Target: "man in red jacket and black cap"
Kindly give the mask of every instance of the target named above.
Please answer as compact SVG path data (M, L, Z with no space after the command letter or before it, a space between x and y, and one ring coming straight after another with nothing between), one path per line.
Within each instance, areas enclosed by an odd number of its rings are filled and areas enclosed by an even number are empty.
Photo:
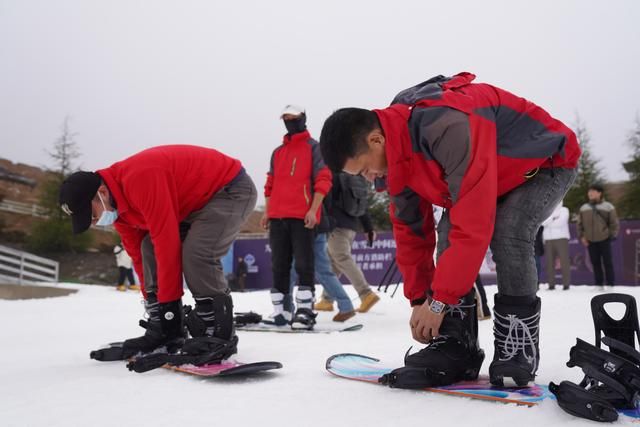
M269 239L272 257L273 287L271 297L274 308L274 321L276 325L283 326L290 324L293 329L312 329L315 323L315 313L313 312L315 271L313 246L315 238L315 226L320 220L322 201L331 188L332 182L332 175L322 159L318 143L311 137L306 127L306 114L304 108L294 105L287 105L282 112L281 117L287 130L282 143L273 151L265 188L266 208L261 223L264 228L269 230ZM297 309L292 313L293 303L290 291L290 273L293 258L295 260L294 267L299 279L299 284L296 296Z
M186 363L204 363L228 357L237 351L237 339L233 326L233 305L220 260L227 252L245 220L255 206L257 194L254 184L239 161L212 149L185 145L169 145L150 148L96 172L77 172L68 177L61 186L59 199L62 209L71 216L73 233L82 233L92 225L113 225L120 235L125 249L130 255L142 285L148 319L144 336L124 341L121 353L114 357L125 359L140 353L149 353L162 347L172 350L180 349ZM192 336L186 342L181 299L183 292L183 275L196 303L186 319L186 326ZM94 352L95 359L106 359L102 352Z
M388 108L377 110L347 108L336 111L325 121L320 140L323 157L331 170L363 175L370 179L385 176L392 201L390 212L397 246L397 262L404 277L404 291L413 308L410 325L413 338L428 345L419 352L406 357L405 364L427 373L427 385L440 385L477 377L485 354L478 345L473 284L489 245L496 263L498 287L494 311L494 357L489 369L491 383L501 386L508 377L521 386L534 379L539 361L539 337L540 299L536 296L537 280L533 244L538 227L551 213L574 181L580 150L575 134L566 126L533 103L489 84L471 83L476 77L468 72L450 77L438 76L399 93ZM438 226L438 262L435 268L432 256L435 245L432 205L444 206L445 212Z

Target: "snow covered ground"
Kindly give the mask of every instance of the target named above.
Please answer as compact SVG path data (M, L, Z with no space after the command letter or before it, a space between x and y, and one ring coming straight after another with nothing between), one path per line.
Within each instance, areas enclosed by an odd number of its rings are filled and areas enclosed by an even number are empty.
M364 353L400 365L405 351L413 344L408 330L409 308L400 291L393 300L388 294L381 294L382 300L368 313L353 318L366 326L359 332L324 334L279 334L259 332L240 332L240 351L236 358L245 361L277 360L283 363L284 369L259 376L241 379L201 379L160 369L143 374L130 373L121 362L100 363L89 359L89 351L103 344L135 336L143 331L136 324L142 313L139 295L133 292L121 293L109 287L61 284L65 287L78 288L79 292L66 297L15 301L0 300L0 426L290 426L356 426L438 425L513 426L595 425L591 422L568 416L552 401L530 408L396 389L339 379L324 371L324 362L330 355L342 352ZM578 336L592 343L594 334L588 301L598 293L591 287L577 286L568 291L542 291L541 361L538 383L568 379L577 382L582 376L578 368L567 368L568 352ZM236 310L269 313L270 304L267 292L234 294ZM486 374L493 353L490 320L480 323L481 343L487 354L483 370ZM614 290L640 297L640 288L620 287ZM330 322L331 314L321 313L320 322ZM492 301L495 286L486 288Z

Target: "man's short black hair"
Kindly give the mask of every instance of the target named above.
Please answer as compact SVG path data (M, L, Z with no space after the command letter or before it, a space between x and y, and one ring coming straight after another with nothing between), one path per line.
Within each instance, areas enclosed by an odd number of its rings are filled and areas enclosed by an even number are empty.
M600 183L593 183L589 186L589 190L593 190L597 191L601 193L604 193L604 188L602 184Z
M359 108L343 108L336 111L330 116L326 120L323 126L320 137L320 146L322 155L327 166L334 172L341 172L347 160L367 151L368 151L368 145L366 139L367 135L372 131L376 129L381 129L377 116L373 111Z

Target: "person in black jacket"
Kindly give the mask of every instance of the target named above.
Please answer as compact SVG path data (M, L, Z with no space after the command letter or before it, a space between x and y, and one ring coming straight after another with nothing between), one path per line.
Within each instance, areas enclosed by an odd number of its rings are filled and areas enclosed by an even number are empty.
M361 303L357 311L362 313L366 312L380 300L379 296L374 293L361 270L357 266L351 254L351 246L361 225L368 237L368 246L372 246L376 236L369 215L367 214L369 185L364 177L351 175L344 173L334 173L332 189L329 194L331 201L329 213L336 226L331 232L328 241L328 249L334 271L339 276L343 274L347 277L360 297ZM333 299L324 291L321 299L315 306L316 310L333 311Z

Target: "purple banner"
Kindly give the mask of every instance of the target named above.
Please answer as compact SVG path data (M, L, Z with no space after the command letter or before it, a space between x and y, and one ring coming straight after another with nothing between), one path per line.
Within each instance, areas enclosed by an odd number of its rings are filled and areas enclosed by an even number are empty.
M612 255L616 285L638 285L639 281L638 273L640 272L640 220L623 220L620 225L620 231L617 239L612 242ZM581 244L577 237L576 224L570 224L569 252L571 268L571 284L594 284L593 268L588 253L588 249ZM489 251L482 265L481 274L486 283L496 283L495 267ZM546 260L544 255L541 260L542 271L541 278L542 282L548 282L546 275ZM556 258L556 284L562 283L559 260Z
M372 248L367 247L366 236L358 234L352 245L352 255L367 279L372 286L377 286L395 257L395 242L391 232L383 232L378 234ZM267 237L251 239L238 239L234 244L233 254L235 259L242 256L248 266L248 272L246 284L246 289L267 289L272 287L271 258L271 251ZM341 277L342 283L348 283L345 277ZM237 263L234 259L234 268Z
M617 285L638 285L640 277L640 220L621 221L621 228L619 236L612 244L612 252ZM359 233L352 246L352 255L372 286L377 286L382 280L395 256L395 242L391 232L381 232L371 249L367 247L365 236ZM247 289L267 289L272 287L271 260L271 251L266 237L253 239L239 239L233 244L234 267L238 256L243 257L248 266L249 271L246 284ZM588 254L587 248L581 245L576 236L575 224L570 224L571 237L569 244L571 267L571 284L593 284L593 270ZM481 275L487 284L496 283L495 267L489 250L480 271ZM546 281L545 257L542 258L542 281ZM558 264L556 283L561 283L560 269ZM342 277L343 283L347 283L346 278ZM394 283L398 280L396 274Z

